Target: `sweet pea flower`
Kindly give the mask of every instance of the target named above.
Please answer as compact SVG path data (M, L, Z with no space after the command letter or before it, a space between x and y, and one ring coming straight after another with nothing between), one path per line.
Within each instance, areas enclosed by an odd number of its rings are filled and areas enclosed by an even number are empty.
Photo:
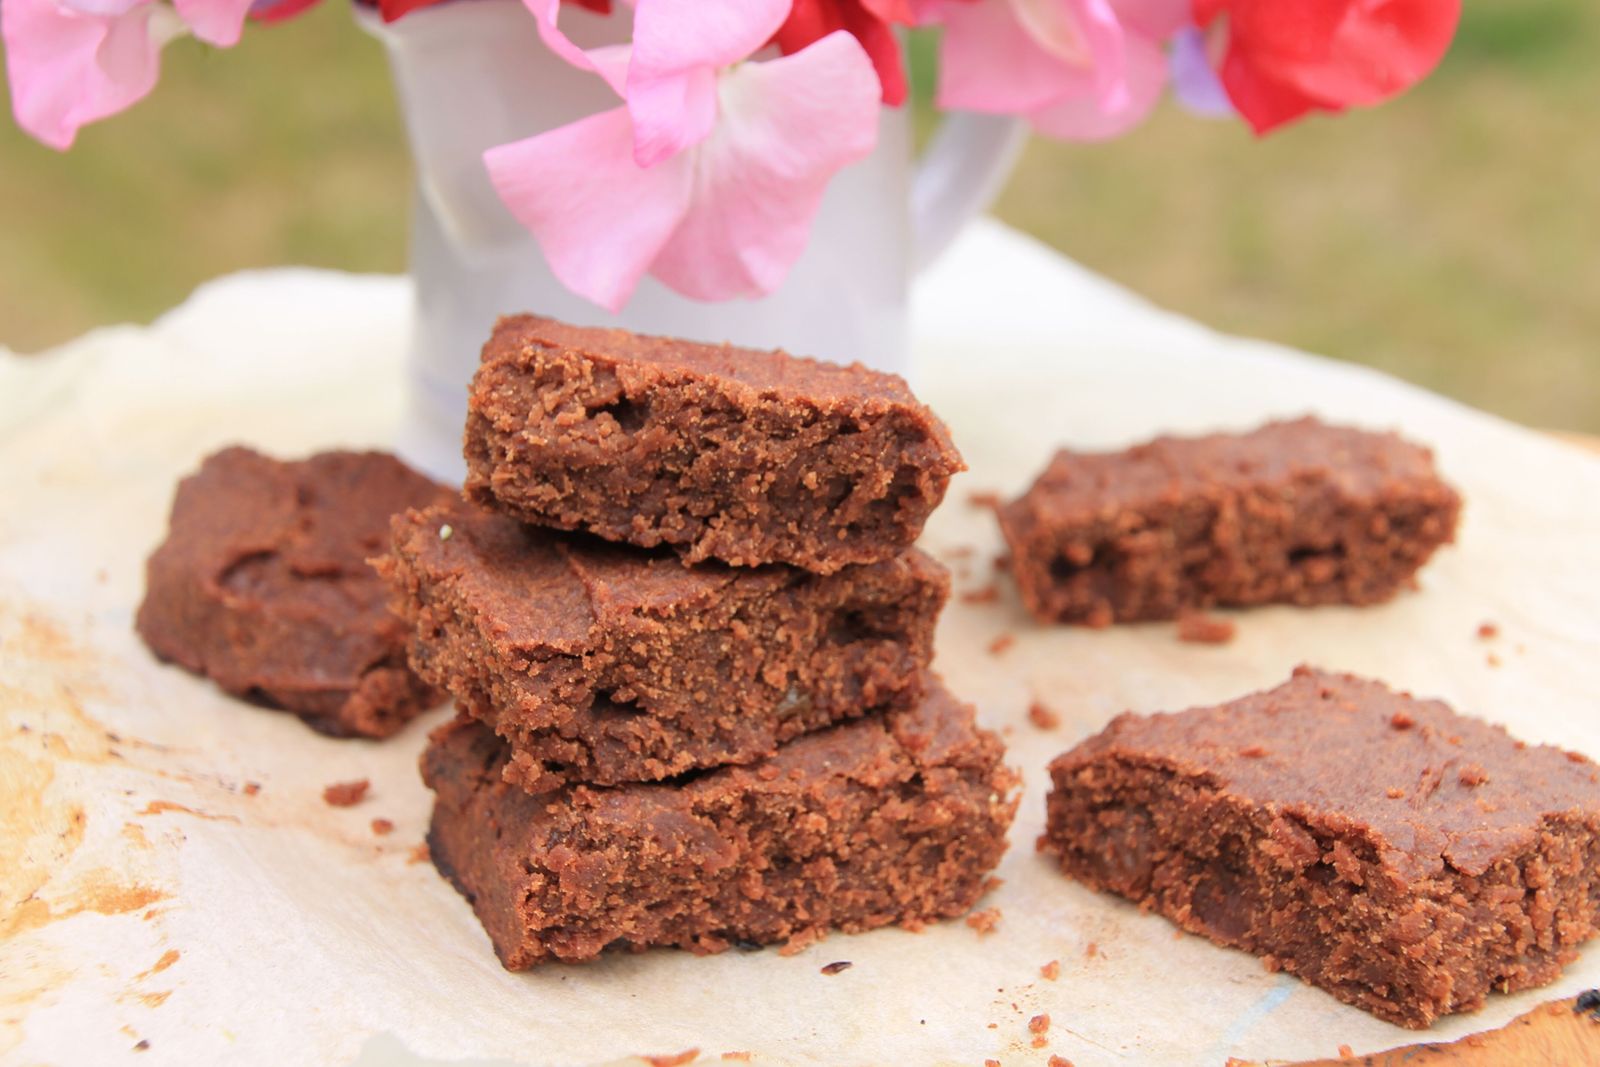
M1446 52L1460 18L1460 0L1194 0L1194 14L1199 25L1220 36L1220 78L1233 105L1259 135L1314 111L1339 112L1351 107L1375 105L1400 94L1431 72Z
M1025 116L1040 133L1072 140L1103 140L1125 132L1147 116L1165 84L1168 71L1162 45L1189 20L1189 0L918 0L943 26L939 107Z
M175 0L171 5L157 0L4 0L0 5L0 37L4 38L7 70L15 118L21 127L44 144L62 151L70 147L80 127L125 109L149 93L158 79L160 51L168 41L187 32L219 48L237 44L251 0Z
M872 60L882 86L883 103L896 108L905 102L908 88L900 44L893 27L897 25L914 25L918 20L911 0L795 0L790 14L773 41L785 55L799 51L832 32L844 30L855 36Z
M604 308L620 311L646 272L690 298L710 301L769 294L781 284L804 248L824 191L836 171L868 155L876 146L881 90L870 57L852 35L834 31L792 55L761 62L742 62L772 39L789 13L789 0L637 0L632 45L581 51L559 29L557 0L526 0L547 43L563 58L602 77L624 101L622 106L484 153L491 182L514 215L537 239L552 270L564 285Z

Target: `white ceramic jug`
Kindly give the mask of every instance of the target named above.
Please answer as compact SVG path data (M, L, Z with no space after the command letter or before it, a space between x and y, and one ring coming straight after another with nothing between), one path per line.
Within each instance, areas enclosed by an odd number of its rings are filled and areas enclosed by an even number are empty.
M482 152L620 104L601 79L566 65L541 43L533 18L517 0L450 0L385 25L369 7L356 9L363 26L386 45L415 160L417 189L410 256L417 305L409 366L408 409L397 448L405 459L435 476L459 482L466 389L492 325L500 314L529 311L588 325L619 325L642 332L769 348L908 373L908 284L914 271L934 259L970 217L987 207L1014 163L1027 131L1010 119L956 113L946 120L920 161L913 163L908 108L884 109L879 144L873 155L839 173L828 188L805 252L780 290L766 298L707 304L683 297L647 276L624 311L615 316L565 289L552 275L536 243L497 198L482 164ZM575 7L563 10L562 29L584 48L622 41L630 28L625 10L606 18Z

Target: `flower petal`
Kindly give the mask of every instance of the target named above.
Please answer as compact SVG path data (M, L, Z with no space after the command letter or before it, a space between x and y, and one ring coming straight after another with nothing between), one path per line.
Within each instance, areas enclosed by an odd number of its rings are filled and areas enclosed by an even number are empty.
M238 43L252 0L172 0L179 15L198 39L218 47L232 47Z
M763 295L776 291L804 250L812 223L829 182L840 169L869 155L876 147L880 116L880 88L869 57L851 34L835 32L795 55L767 62L742 64L723 75L719 89L721 115L712 136L696 150L694 197L686 217L658 257L651 273L673 288L695 299L714 300Z
M50 0L5 0L0 5L0 35L4 39L13 111L19 125L38 140L61 151L70 147L80 127L125 109L149 93L158 76L160 48L169 35L160 27L152 33L152 21L163 12L153 4L142 4L117 17L92 17L59 7Z
M492 184L513 215L533 234L554 274L568 288L614 313L622 308L686 213L693 182L693 156L687 155L647 169L638 167L633 158L633 127L626 108L616 108L519 142L494 147L483 154Z
M625 92L631 49L627 46L608 46L586 50L578 46L559 29L558 20L561 8L561 0L523 0L524 5L534 16L542 40L557 56L578 69L598 73L621 97Z
M1236 111L1207 54L1205 32L1196 27L1187 27L1174 36L1169 55L1169 65L1175 94L1180 103L1192 113L1206 117L1226 117L1235 115Z
M1141 36L1129 35L1125 39L1122 60L1121 93L1112 98L1104 94L1075 96L1029 115L1035 129L1048 136L1079 141L1100 141L1122 135L1145 119L1158 101L1167 79L1167 60L1159 44Z
M792 0L639 0L634 19L634 44L625 93L634 122L636 162L648 167L706 139L717 119L717 71L750 57L772 38L788 16Z
M772 40L785 56L799 51L832 32L842 29L852 32L872 59L881 83L884 104L899 107L906 99L908 88L899 38L890 23L897 21L909 23L914 16L908 0L881 0L877 4L867 0L795 0L791 13Z
M1093 92L1093 80L1087 68L1070 66L1038 43L1014 12L1008 0L978 0L974 2L948 2L943 10L938 107L1001 114L1025 114L1049 105L1066 96Z
M1111 6L1118 20L1128 31L1145 37L1156 42L1163 42L1191 23L1191 0L1110 0Z

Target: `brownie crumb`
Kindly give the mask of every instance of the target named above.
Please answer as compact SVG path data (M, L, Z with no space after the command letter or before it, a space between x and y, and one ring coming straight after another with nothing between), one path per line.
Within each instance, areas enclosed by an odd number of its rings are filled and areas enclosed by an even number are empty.
M1099 952L1097 942L1091 941L1086 945L1084 954L1086 958L1095 958Z
M996 603L999 599L1000 593L998 585L993 583L981 587L963 592L960 597L963 603L978 605Z
M993 1059L986 1059L984 1062L984 1067L1002 1067L1000 1061Z
M1050 981L1055 981L1059 978L1060 966L1059 960L1052 960L1040 967L1040 972L1043 978Z
M752 1053L748 1051L728 1051L722 1053L720 1058L725 1061L733 1061L748 1062L753 1058Z
M1480 785L1488 780L1488 775L1484 768L1477 764L1469 764L1460 769L1458 780L1463 787L1472 788Z
M993 656L1001 656L1016 644L1016 639L1014 635L1009 633L1003 633L995 638L989 645L987 650Z
M980 491L970 492L967 499L970 507L982 510L998 511L1003 504L1003 499L999 493L992 491Z
M380 836L384 836L390 834L394 829L394 824L391 820L384 818L376 818L371 821L371 829L374 834Z
M1338 1056L1342 1059L1354 1059L1354 1054L1353 1049L1348 1044L1340 1044L1337 1049Z
M357 780L330 784L323 790L323 799L328 805L338 807L350 807L362 802L371 787L368 779Z
M1406 795L1406 791L1398 787L1391 787L1387 789L1386 794L1390 799L1401 799Z
M1415 725L1415 721L1410 715L1403 711L1397 711L1391 716L1390 721L1391 727L1397 730L1406 730L1411 728Z
M1052 1055L1048 1062L1047 1067L1074 1067L1072 1062L1058 1055Z
M259 793L261 788L260 783L252 781L246 781L242 788L243 795L254 796Z
M1033 1048L1038 1049L1048 1048L1049 1044L1049 1040L1047 1036L1042 1034L1034 1036L1031 1043Z
M431 859L430 848L426 842L422 842L412 847L407 857L407 861L408 865L417 864L427 862Z
M836 975L852 967L853 963L850 961L835 961L820 968L820 973L829 976Z
M1001 910L997 907L991 907L970 914L965 920L967 925L977 931L980 936L985 936L994 932L1001 920Z
M1060 724L1060 719L1057 713L1041 702L1035 701L1030 704L1027 713L1029 720L1034 726L1042 730L1055 730Z
M1264 758L1269 755L1269 751L1262 744L1251 744L1239 750L1239 755L1246 758L1255 759Z
M1478 637L1483 640L1489 640L1498 636L1499 632L1499 627L1494 622L1486 621L1479 625L1476 632Z
M1050 1024L1050 1018L1048 1014L1040 1014L1032 1017L1028 1023L1028 1028L1031 1033L1038 1034L1043 1034L1048 1032Z
M640 1057L653 1067L677 1067L694 1062L699 1056L699 1048L691 1048L681 1053L670 1055Z
M1237 625L1231 620L1198 612L1184 612L1179 615L1177 622L1177 636L1180 641L1188 643L1221 645L1229 643L1236 637Z
M132 1047L136 1051L147 1051L150 1047L150 1042L146 1039L141 1039Z

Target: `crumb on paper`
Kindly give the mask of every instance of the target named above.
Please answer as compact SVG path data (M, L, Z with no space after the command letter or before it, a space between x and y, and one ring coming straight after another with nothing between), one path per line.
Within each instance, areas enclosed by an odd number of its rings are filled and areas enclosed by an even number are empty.
M407 860L407 864L417 864L430 861L431 857L429 846L425 841L413 846L408 855Z
M1060 965L1059 960L1051 960L1040 967L1040 972L1043 978L1050 981L1056 981L1060 973Z
M330 784L323 790L323 799L328 805L338 807L348 807L356 805L364 799L370 788L370 781L366 779L355 780Z
M1344 1044L1340 1044L1337 1050L1338 1054L1341 1059L1353 1059L1355 1055L1351 1046Z
M1055 730L1060 724L1060 719L1058 714L1042 702L1035 700L1030 705L1027 712L1028 719L1037 728L1043 730Z
M1219 645L1230 643L1237 635L1237 626L1232 620L1193 611L1180 613L1177 622L1177 636L1180 641L1188 643Z
M820 968L820 973L829 976L836 975L852 967L853 962L840 960L827 964Z
M1002 497L995 491L977 490L969 493L967 499L970 506L976 509L998 511L1002 505Z
M978 605L996 603L1000 597L1000 590L996 583L992 582L984 586L965 591L961 594L960 598L963 603Z
M692 1048L677 1054L655 1056L649 1055L640 1057L653 1067L677 1067L694 1062L699 1056L699 1048Z
M1016 644L1016 636L1009 633L1002 633L989 643L988 652L994 656L1001 656Z
M1494 668L1498 668L1501 664L1500 658L1493 652L1486 653L1486 662L1489 667Z
M1049 1038L1043 1034L1038 1034L1032 1038L1031 1045L1034 1049L1043 1049L1049 1047Z
M991 907L970 914L965 920L967 925L977 931L980 936L986 936L994 932L1001 920L1001 910L997 907Z
M1268 749L1264 746L1260 744L1251 744L1239 750L1239 755L1245 758L1256 759L1266 758L1270 753Z
M1028 1023L1028 1029L1031 1033L1038 1034L1043 1034L1048 1032L1050 1025L1050 1017L1047 1012L1031 1017Z
M261 787L260 782L250 781L246 781L242 788L243 795L252 796L259 794Z
M1084 952L1085 958L1095 958L1099 952L1098 944L1094 941L1090 941L1086 946Z
M996 573L1005 573L1009 571L1011 567L1011 559L1009 554L1001 554L994 557L992 564L993 568Z
M720 1058L725 1061L733 1061L748 1062L753 1058L752 1053L748 1051L728 1051L721 1053Z
M386 818L374 818L371 822L371 829L374 834L380 836L385 836L391 833L395 829L395 824L390 820Z
M140 1039L132 1048L136 1051L147 1051L150 1047L150 1042L146 1039Z
M985 1067L1002 1067L1000 1061L993 1059L986 1059L984 1062Z
M1476 634L1479 639L1488 640L1495 638L1499 635L1499 628L1497 624L1491 621L1485 621L1477 627Z
M1052 1055L1048 1062L1047 1067L1074 1067L1071 1061L1058 1055Z
M980 896L988 894L997 890L1004 885L1004 879L990 874L985 880L980 889Z
M948 558L955 559L966 559L971 557L976 554L976 549L970 545L957 545L949 548L944 553Z

